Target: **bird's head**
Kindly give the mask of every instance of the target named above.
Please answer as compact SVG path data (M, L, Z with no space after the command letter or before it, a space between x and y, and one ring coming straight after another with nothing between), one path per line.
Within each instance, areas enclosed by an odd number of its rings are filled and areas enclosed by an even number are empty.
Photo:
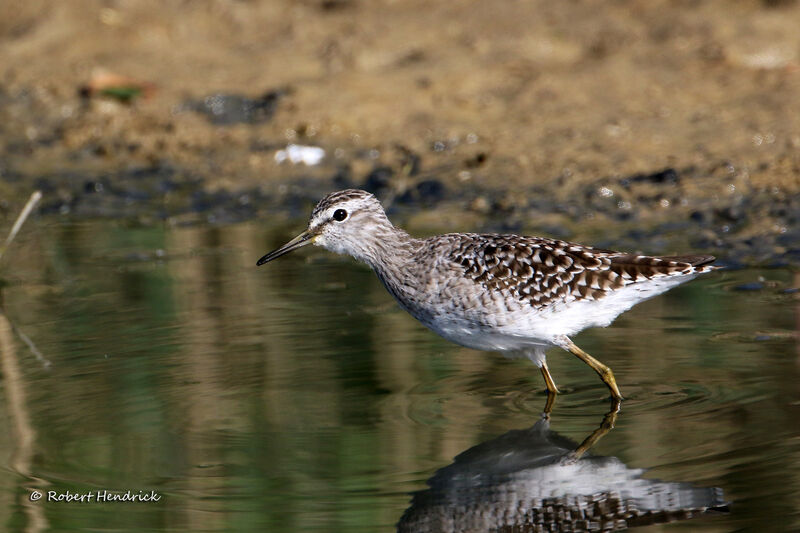
M364 251L369 248L370 239L380 238L383 229L392 227L381 205L374 195L362 190L348 189L329 194L318 203L311 214L307 229L289 242L259 259L256 265L261 265L308 244L320 246L337 253L351 255L364 261Z

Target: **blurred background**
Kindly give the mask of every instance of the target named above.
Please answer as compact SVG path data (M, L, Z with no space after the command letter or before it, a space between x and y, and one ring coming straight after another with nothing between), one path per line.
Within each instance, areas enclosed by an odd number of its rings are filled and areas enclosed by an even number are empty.
M313 203L331 190L357 186L376 193L394 221L418 236L447 231L511 232L541 235L650 254L710 252L727 268L634 308L609 329L585 332L575 342L613 368L627 402L592 452L619 462L626 479L645 479L647 495L664 494L679 504L647 514L641 494L615 493L607 529L638 525L654 531L800 530L800 363L798 357L800 227L800 3L794 0L445 3L371 0L227 1L4 1L0 5L0 231L3 241L33 190L43 197L0 258L1 415L9 429L0 436L0 522L5 530L392 531L403 516L405 530L446 531L567 526L532 511L519 517L481 492L455 498L446 484L425 484L458 454L538 422L545 402L541 377L530 363L449 345L399 311L369 270L347 259L308 249L256 270L257 258L302 230ZM552 352L548 363L561 389L548 429L567 451L605 423L607 390L591 371L568 355ZM164 497L158 503L88 504L30 501L31 490L85 493L103 489L157 491ZM540 499L547 496L486 467L486 488ZM480 449L542 458L562 452L512 439ZM467 525L474 501L491 502L500 522ZM688 503L677 496L678 486L708 489L713 497ZM719 512L666 525L653 523L692 517L711 506ZM567 487L552 498L582 498ZM448 526L430 516L461 516Z

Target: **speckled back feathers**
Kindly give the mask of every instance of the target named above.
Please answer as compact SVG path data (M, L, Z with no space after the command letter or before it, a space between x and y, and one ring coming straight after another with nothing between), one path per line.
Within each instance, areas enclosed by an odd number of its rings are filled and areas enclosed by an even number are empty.
M528 303L536 309L542 309L557 301L571 301L587 299L597 300L616 290L631 284L661 277L705 272L715 268L706 265L715 259L710 256L651 257L598 249L558 240L510 235L449 234L427 240L429 248L439 248L438 254L446 247L453 262L459 265L465 276L491 291L498 291L509 297ZM432 252L422 251L421 256Z

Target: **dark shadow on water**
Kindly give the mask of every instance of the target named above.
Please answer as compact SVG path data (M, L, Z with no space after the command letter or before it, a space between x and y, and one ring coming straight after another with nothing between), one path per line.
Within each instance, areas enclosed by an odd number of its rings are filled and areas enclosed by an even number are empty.
M721 488L701 488L688 483L643 479L646 469L630 468L617 458L590 455L587 450L614 428L620 405L614 404L599 426L579 444L551 431L550 400L541 419L530 429L510 431L496 438L477 445L459 454L451 464L437 471L428 481L429 489L415 493L410 506L400 519L397 531L418 533L480 531L518 532L561 531L616 531L631 527L689 519L708 514L729 512Z

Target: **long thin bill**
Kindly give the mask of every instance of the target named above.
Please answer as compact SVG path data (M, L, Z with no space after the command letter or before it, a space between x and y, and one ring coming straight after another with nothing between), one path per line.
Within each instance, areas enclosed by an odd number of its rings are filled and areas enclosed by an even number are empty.
M284 245L260 258L257 262L257 266L260 266L305 245L311 243L311 239L314 235L308 231L305 231Z

